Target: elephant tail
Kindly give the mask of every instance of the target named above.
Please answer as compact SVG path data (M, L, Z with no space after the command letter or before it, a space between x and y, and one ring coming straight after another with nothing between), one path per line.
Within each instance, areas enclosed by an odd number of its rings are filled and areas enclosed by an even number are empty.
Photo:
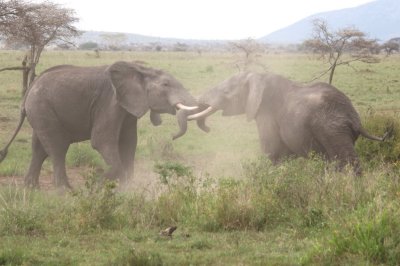
M26 116L26 113L25 108L21 108L20 118L19 123L13 135L9 141L6 145L1 151L0 149L0 163L6 158L8 151L8 149L11 144L17 135L22 126Z
M362 136L371 140L382 141L384 141L389 138L393 136L394 130L394 124L392 123L391 125L387 126L386 130L383 136L381 137L374 136L368 133L365 129L361 127L359 130L359 131Z

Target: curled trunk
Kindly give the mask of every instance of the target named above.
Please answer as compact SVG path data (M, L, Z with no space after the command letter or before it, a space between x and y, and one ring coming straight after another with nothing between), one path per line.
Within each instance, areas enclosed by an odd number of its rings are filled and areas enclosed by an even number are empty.
M176 115L179 127L179 132L174 135L173 136L173 140L174 140L180 137L186 133L187 129L188 116L194 114L198 112L198 110L187 110L181 109L177 111ZM199 128L206 132L210 132L210 128L205 124L205 118L197 120L197 124Z

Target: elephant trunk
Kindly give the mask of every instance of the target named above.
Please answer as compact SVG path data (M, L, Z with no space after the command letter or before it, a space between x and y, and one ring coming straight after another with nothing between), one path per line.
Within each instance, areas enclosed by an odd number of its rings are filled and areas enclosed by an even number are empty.
M192 115L198 112L198 110L191 110L179 109L176 114L177 120L179 127L179 132L173 135L173 140L174 140L180 137L186 133L187 129L188 116ZM199 128L206 132L210 132L210 128L205 124L205 118L197 120L197 124Z

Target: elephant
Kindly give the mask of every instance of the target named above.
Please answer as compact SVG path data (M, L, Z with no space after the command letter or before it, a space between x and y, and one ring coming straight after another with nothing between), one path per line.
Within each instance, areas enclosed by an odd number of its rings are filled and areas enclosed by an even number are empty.
M335 87L322 82L306 85L301 85L279 75L271 73L264 73L247 72L234 75L214 87L203 94L198 101L200 107L199 112L187 116L188 121L194 119L205 125L205 119L218 110L222 110L222 115L231 116L245 113L249 121L255 119L257 126L261 149L273 163L278 163L287 157L294 156L306 157L312 151L321 154L330 161L337 161L340 169L350 163L353 167L355 174L361 175L361 169L359 160L354 148L355 142L360 135L372 140L383 141L388 135L388 131L382 138L371 135L362 127L359 116L348 97Z
M160 113L178 114L197 109L197 103L194 97L184 88L182 84L171 75L164 71L146 67L136 63L120 61L108 66L86 67L67 65L55 66L45 71L33 82L25 96L22 104L19 124L14 134L4 149L0 151L0 162L5 158L9 147L22 125L26 116L33 130L32 137L32 156L28 172L25 177L25 185L32 187L38 187L41 168L45 159L49 156L52 162L55 187L71 188L66 172L65 162L67 150L72 143L90 140L92 147L99 152L110 168L105 176L112 179L124 180L133 173L133 164L137 143L137 122L149 109L151 122L156 126L161 124ZM181 135L187 130L182 128L177 135ZM180 114L178 117L187 118ZM179 121L180 125L185 124Z

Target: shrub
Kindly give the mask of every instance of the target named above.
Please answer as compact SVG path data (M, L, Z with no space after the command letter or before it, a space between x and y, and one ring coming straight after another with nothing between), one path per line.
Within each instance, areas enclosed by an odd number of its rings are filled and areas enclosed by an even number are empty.
M271 162L265 157L261 157L257 160L245 165L246 176L250 181L252 187L256 190L252 193L256 194L255 203L263 202L265 210L262 212L266 215L265 220L268 226L275 226L287 222L305 224L309 226L313 226L323 223L324 214L319 203L324 192L324 186L321 184L328 181L330 171L325 168L328 166L321 158L311 155L309 159L302 158L290 159L277 166L273 166Z
M372 110L371 113L363 118L363 126L370 134L379 134L380 131L382 136L384 130L389 130L393 127L392 135L383 142L374 141L361 137L359 139L356 144L356 150L361 160L368 163L368 166L376 167L384 162L388 163L397 164L400 158L400 123L398 119L392 115L384 114L375 114Z
M92 172L87 178L84 188L74 193L75 204L71 214L75 216L77 225L80 231L84 231L98 229L114 228L116 226L117 216L117 207L121 205L121 200L118 198L115 190L116 186L116 182L109 181L99 182L99 178Z
M266 197L262 200L252 187L248 186L248 183L244 182L229 180L222 180L219 184L214 194L215 200L214 207L210 210L213 211L209 215L210 220L207 224L207 227L211 225L210 221L214 220L214 228L211 227L210 229L222 228L224 230L260 230L264 228L267 219L266 208L272 205L268 200L268 196L264 194L261 194Z
M98 48L98 44L95 42L94 42L88 41L90 42L86 42L79 45L79 49L84 50L92 50Z
M189 216L192 211L191 207L197 199L196 183L196 179L190 167L188 167L176 162L166 162L162 163L157 163L154 168L154 170L159 176L160 182L167 187L167 191L161 194L155 202L156 210L155 216L156 216L159 225L171 225L171 223L176 223L182 219L180 218Z
M170 187L178 187L182 186L192 190L195 180L193 173L190 167L189 167L177 162L171 162L167 161L169 162L156 163L154 167L154 171L159 175L159 179L161 183Z

